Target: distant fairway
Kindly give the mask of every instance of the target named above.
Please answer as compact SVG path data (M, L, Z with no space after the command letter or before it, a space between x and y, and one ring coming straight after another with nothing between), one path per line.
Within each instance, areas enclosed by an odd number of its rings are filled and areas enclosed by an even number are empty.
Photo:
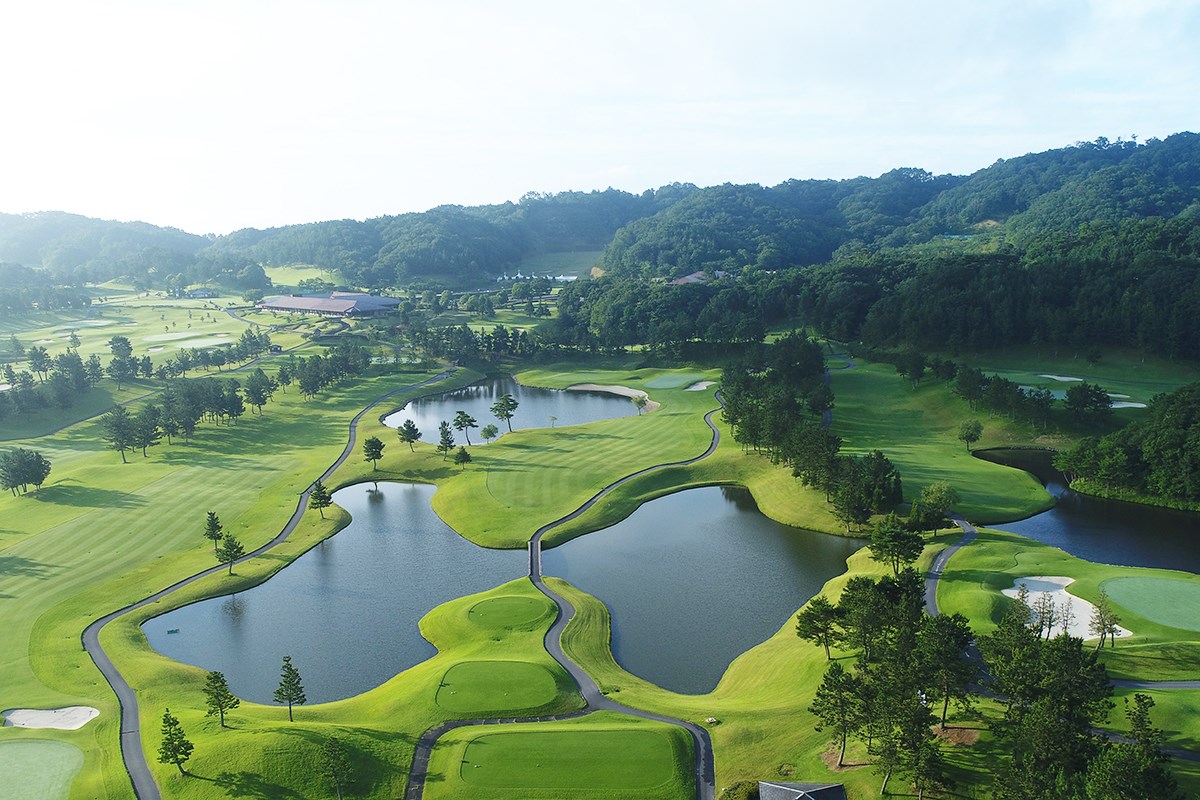
M1200 585L1187 581L1158 578L1122 577L1104 581L1101 585L1114 603L1157 623L1181 629L1200 632Z
M481 735L469 742L464 753L460 774L465 783L491 788L564 790L569 789L649 789L669 781L676 775L672 742L665 732L650 730L605 730L543 731L531 729Z
M68 797L73 778L83 764L83 753L76 747L65 742L32 739L0 743L0 785L7 800L55 800Z
M482 713L504 710L516 710L536 708L550 703L557 697L558 689L554 676L545 666L522 661L466 661L452 666L444 675L436 697L438 705L453 711Z

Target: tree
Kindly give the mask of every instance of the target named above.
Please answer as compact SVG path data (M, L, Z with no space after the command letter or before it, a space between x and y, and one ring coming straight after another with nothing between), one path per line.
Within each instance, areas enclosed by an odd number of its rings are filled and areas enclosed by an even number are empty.
M453 423L453 427L457 430L463 432L468 446L470 446L469 429L478 427L476 419L465 412L460 410L456 414Z
M437 446L437 451L443 453L443 460L445 461L449 452L454 448L454 436L449 423L443 420L439 424L439 443Z
M836 637L840 615L837 608L823 595L817 595L810 600L797 616L796 633L798 637L824 647L827 661L831 659L830 648Z
M207 708L206 716L219 716L220 726L225 727L225 716L226 712L237 708L240 704L240 699L231 693L223 673L216 671L211 671L207 673L204 690Z
M51 366L51 360L46 347L35 345L28 348L28 354L29 368L39 376L39 382L44 382L47 374Z
M169 708L164 711L161 730L162 736L157 759L159 763L176 765L181 775L188 774L183 766L190 758L194 745L187 739L184 731L178 719L171 714Z
M152 404L146 404L133 419L133 437L132 446L142 449L144 459L147 455L147 447L160 444L162 432L160 425L162 413L158 407Z
M485 442L489 442L497 437L499 433L499 429L493 424L488 424L481 429L481 435Z
M1112 410L1112 400L1104 389L1097 384L1091 384L1084 381L1069 387L1066 391L1065 408L1070 416L1078 419L1086 425L1097 425L1110 415Z
M11 491L16 496L18 486L23 491L27 490L28 485L33 485L38 490L51 472L51 462L39 452L23 448L17 448L6 452L0 458L0 486Z
M289 711L289 721L294 721L292 705L302 705L307 701L303 688L299 671L292 663L290 655L285 655L282 662L280 684L273 694L274 700L278 703L286 703Z
M894 575L898 575L902 566L911 564L919 558L924 548L924 543L920 534L905 528L894 513L890 513L873 524L869 545L872 560L891 565Z
M332 505L332 498L330 493L319 479L313 485L310 493L308 505L312 508L316 508L319 512L322 519L324 519L324 509Z
M364 460L371 461L373 465L373 471L377 470L377 462L382 456L385 445L378 437L372 436L364 440L363 447Z
M128 359L132 356L133 348L129 339L125 336L117 335L110 338L108 344L111 353L115 358L124 359Z
M135 439L135 432L134 421L123 406L115 406L101 418L101 424L104 430L103 437L109 444L111 448L120 451L123 463L127 463L125 456L125 451L133 446Z
M344 746L337 737L329 737L322 746L319 757L321 771L334 782L336 792L338 800L342 800L342 784L349 781L350 762Z
M981 421L977 419L964 420L960 425L958 438L965 443L968 452L970 452L971 445L979 440L982 436L983 426Z
M503 421L507 424L509 433L512 429L511 421L519 404L519 402L513 398L511 394L505 393L500 395L499 399L491 405L491 411L498 419Z
M1110 640L1110 646L1115 647L1115 637L1120 621L1105 590L1101 587L1089 624L1089 633L1098 637L1097 650L1103 647L1106 637Z
M213 541L214 551L214 555L218 555L218 545L224 536L224 530L217 514L210 510L207 514L204 533L205 537Z
M234 562L245 554L245 550L242 544L234 537L226 532L223 536L217 550L216 556L219 562L228 564L229 574L232 575L232 567Z
M414 443L420 439L421 433L412 419L406 419L403 423L397 430L398 436L402 442L410 444L410 451L415 452Z
M831 662L808 710L819 719L815 731L821 732L828 727L837 737L840 745L838 767L842 767L849 735L861 727L867 721L859 694L859 681L837 662Z
M937 481L922 488L919 494L919 503L923 518L919 522L921 528L935 529L939 527L942 520L952 507L959 502L959 497L957 492L948 481Z
M459 447L455 454L453 461L463 469L465 469L465 465L471 462L472 458L470 454L465 447Z
M644 394L636 394L631 399L632 402L638 410L638 414L641 415L648 404L648 397Z
M941 697L943 704L940 719L941 726L945 728L949 705L952 699L964 706L968 706L970 699L969 689L979 673L967 654L972 635L968 620L962 614L923 617L917 640L917 657L922 678L932 690L933 698Z

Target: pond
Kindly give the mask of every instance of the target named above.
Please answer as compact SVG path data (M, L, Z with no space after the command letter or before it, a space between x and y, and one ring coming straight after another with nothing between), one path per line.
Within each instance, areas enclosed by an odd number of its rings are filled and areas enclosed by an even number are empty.
M693 694L711 692L734 658L772 636L830 579L845 572L847 558L867 543L863 540L833 536L784 526L761 514L748 490L735 487L708 487L683 491L647 502L621 522L543 553L543 573L563 578L604 602L612 614L612 649L617 662L628 671L672 691Z
M638 410L628 398L604 392L558 390L523 386L509 376L486 379L457 390L414 400L383 419L386 425L397 429L407 419L412 419L421 432L423 441L437 441L439 421L453 422L457 411L464 411L476 419L480 428L494 423L503 435L507 430L507 425L492 414L491 407L503 393L511 394L519 404L511 421L513 429L566 426L638 414ZM471 431L472 441L479 443L482 439L478 429ZM461 433L455 431L460 444L465 443Z
M1073 492L1067 487L1064 476L1052 467L1050 450L993 449L977 451L976 455L987 460L1025 470L1036 476L1058 500L1053 508L1024 520L999 524L994 527L1040 541L1092 562L1182 570L1200 574L1200 514L1099 498Z
M434 513L429 504L435 486L383 482L353 486L333 493L334 500L354 517L351 526L309 551L266 582L241 593L198 602L147 621L143 627L152 648L176 660L224 673L235 695L254 702L271 703L284 654L291 655L301 674L309 703L346 698L376 687L401 671L431 657L436 650L419 635L418 620L431 609L450 600L494 587L527 573L527 552L486 550L463 539Z

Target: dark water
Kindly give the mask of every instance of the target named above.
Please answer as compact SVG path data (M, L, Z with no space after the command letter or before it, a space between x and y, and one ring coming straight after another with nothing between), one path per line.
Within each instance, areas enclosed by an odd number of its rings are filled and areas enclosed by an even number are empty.
M711 691L734 658L773 635L827 580L846 571L845 559L865 544L863 540L838 537L788 527L761 515L749 492L742 488L708 487L683 491L645 503L628 518L609 528L568 542L543 554L543 573L564 578L603 601L612 614L614 656L626 670L672 691L695 694Z
M981 458L1029 471L1045 484L1048 491L1058 499L1055 507L1025 520L995 526L1057 547L1071 554L1092 562L1183 570L1200 574L1200 514L1097 498L1076 493L1067 488L1064 477L1053 468L1049 451L1010 449L976 451Z
M376 490L370 483L336 491L333 499L353 516L352 525L307 553L260 586L238 594L199 602L148 621L142 627L154 649L176 660L224 673L235 695L256 702L271 703L284 654L291 655L301 674L309 703L347 698L377 686L397 673L434 655L435 649L419 635L418 621L425 613L444 602L494 587L527 573L526 551L491 551L466 541L439 519L429 506L434 486L381 482Z
M504 392L510 394L520 403L511 421L513 429L559 427L638 414L638 410L628 398L608 393L557 390L523 386L509 377L488 379L454 391L415 400L384 418L384 424L397 428L407 419L412 419L422 434L422 441L437 441L439 421L453 422L457 411L464 411L475 418L481 428L489 424L495 424L503 436L508 426L492 414L491 407ZM477 428L471 431L471 442L483 442ZM466 444L463 435L455 430L458 444Z

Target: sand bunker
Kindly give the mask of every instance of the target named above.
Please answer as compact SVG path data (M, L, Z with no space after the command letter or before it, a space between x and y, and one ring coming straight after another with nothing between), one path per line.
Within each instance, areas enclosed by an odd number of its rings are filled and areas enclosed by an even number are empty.
M1082 378L1065 376L1061 376L1049 374L1041 374L1037 377L1041 377L1062 382L1075 382L1082 381Z
M716 384L716 381L707 380L705 381L700 381L692 384L684 389L686 391L701 391L710 387Z
M1145 408L1148 406L1144 403L1136 402L1121 401L1111 403L1111 408L1115 409L1126 408Z
M71 706L57 709L10 709L2 712L5 727L42 728L50 728L68 730L77 730L100 714L98 710L87 706Z
M649 399L646 392L619 385L601 385L587 383L589 384L578 384L567 387L567 391L597 391L611 393L630 398L642 397L647 399L645 411L654 411L660 407L660 403Z
M56 340L52 338L45 338L36 341L35 344L40 345L51 344L55 342Z
M1049 594L1055 605L1055 613L1054 630L1056 634L1062 630L1062 620L1068 601L1071 617L1068 633L1072 636L1084 639L1092 639L1097 638L1088 631L1094 608L1092 603L1068 593L1065 587L1074 582L1073 578L1061 576L1032 576L1014 580L1013 588L1002 590L1003 595L1014 598L1018 597L1018 587L1023 583L1029 591L1028 603L1033 606L1043 594ZM1118 626L1115 636L1119 638L1131 636L1132 632Z

